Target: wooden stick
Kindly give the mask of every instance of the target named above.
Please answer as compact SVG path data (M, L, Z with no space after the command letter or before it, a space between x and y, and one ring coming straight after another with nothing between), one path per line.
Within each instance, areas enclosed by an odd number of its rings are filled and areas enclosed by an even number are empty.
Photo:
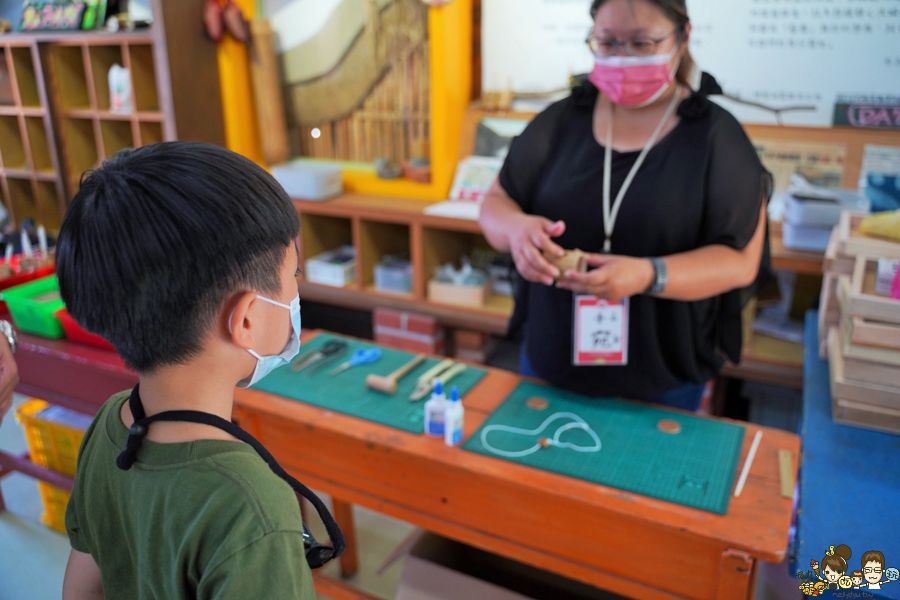
M792 467L792 453L788 450L782 449L778 451L779 468L779 472L782 496L788 498L793 498L795 489L795 484L794 475Z
M745 483L762 436L762 430L757 430L747 456L739 479L735 491L734 496L739 497Z

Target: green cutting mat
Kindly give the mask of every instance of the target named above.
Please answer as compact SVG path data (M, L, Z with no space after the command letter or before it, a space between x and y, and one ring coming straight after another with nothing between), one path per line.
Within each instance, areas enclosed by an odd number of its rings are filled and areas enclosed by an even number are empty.
M719 514L727 513L745 429L736 425L609 399L592 399L554 388L523 382L510 394L463 446L467 450L512 461L548 471ZM552 446L521 458L506 458L492 453L482 445L481 432L488 425L503 425L535 431L548 417L558 412L570 412L581 417L599 436L602 446L599 452L587 453ZM521 451L533 446L540 437L552 438L558 428L571 421L562 418L551 423L541 434L534 436L491 430L487 442L494 448L509 452ZM574 429L561 434L560 441L588 447L595 444L585 431ZM667 434L658 430L656 424L662 418L676 420L682 428L679 434ZM527 407L526 401L533 397L545 398L550 404L544 411Z
M252 387L257 389L373 422L416 433L423 432L423 414L425 399L417 402L410 402L409 397L415 386L418 376L438 363L438 359L428 358L399 381L397 394L387 395L366 388L365 381L367 374L388 375L416 356L412 354L382 347L382 357L375 363L353 367L333 377L328 376L329 372L348 359L355 349L374 346L357 340L330 335L320 334L309 342L302 345L300 354L317 349L329 341L339 339L348 342L348 349L337 359L312 373L313 365L298 372L292 372L290 365L277 369ZM451 380L448 387L458 386L462 397L476 385L487 372L482 369L470 367Z

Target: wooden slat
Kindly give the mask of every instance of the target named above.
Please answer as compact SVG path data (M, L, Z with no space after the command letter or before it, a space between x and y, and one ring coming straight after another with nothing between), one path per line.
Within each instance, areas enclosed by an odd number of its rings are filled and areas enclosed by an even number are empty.
M51 470L37 465L30 460L27 456L16 456L0 451L0 466L5 471L16 471L45 482L66 491L71 491L73 486L74 479Z

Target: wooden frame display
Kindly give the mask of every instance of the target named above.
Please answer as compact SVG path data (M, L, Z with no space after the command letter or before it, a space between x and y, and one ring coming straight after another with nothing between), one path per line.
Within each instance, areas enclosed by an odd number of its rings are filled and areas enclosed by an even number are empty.
M843 255L857 257L861 255L895 260L900 259L900 243L867 235L859 231L860 222L866 217L844 211L838 226L838 242L837 253Z
M838 283L838 294L841 304L842 316L840 327L843 357L848 358L900 367L900 351L887 346L877 346L854 343L852 339L852 318L848 313L848 309L851 292L851 285L849 277L840 276Z
M344 187L349 192L437 200L446 198L454 176L464 112L470 101L472 81L472 0L455 0L449 3L428 9L430 93L430 146L431 182L427 184L417 183L407 179L395 180L380 179L372 170L355 170L348 168L344 170Z
M875 405L890 408L900 411L900 389L896 385L890 386L848 379L845 375L844 358L841 349L840 335L836 327L829 330L829 361L832 397L843 400Z
M851 256L844 255L838 251L840 236L840 226L835 226L832 230L832 234L825 252L822 268L824 272L828 273L852 276L855 265L855 259Z
M868 346L891 349L900 351L900 325L893 325L870 320L859 317L850 317L850 342L854 344ZM899 382L900 380L900 373L896 373Z
M839 294L843 295L842 306L845 316L862 317L877 321L900 324L900 301L890 298L874 294L878 259L867 256L858 256L849 289L846 283L839 283Z
M872 383L865 383L845 379L844 363L847 343L841 343L841 335L836 328L832 328L828 336L830 383L832 402L832 416L835 421L844 424L900 434L900 388Z

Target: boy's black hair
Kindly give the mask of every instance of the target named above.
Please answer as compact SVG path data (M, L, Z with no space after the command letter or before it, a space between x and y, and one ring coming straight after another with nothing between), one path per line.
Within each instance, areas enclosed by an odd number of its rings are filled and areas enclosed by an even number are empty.
M265 170L240 155L213 145L184 142L166 142L121 152L86 175L65 216L59 233L56 258L61 295L71 315L85 328L106 338L115 347L128 367L145 374L165 365L181 364L197 354L215 325L215 318L231 294L246 290L274 296L281 292L281 269L288 249L299 232L299 216L283 188Z

